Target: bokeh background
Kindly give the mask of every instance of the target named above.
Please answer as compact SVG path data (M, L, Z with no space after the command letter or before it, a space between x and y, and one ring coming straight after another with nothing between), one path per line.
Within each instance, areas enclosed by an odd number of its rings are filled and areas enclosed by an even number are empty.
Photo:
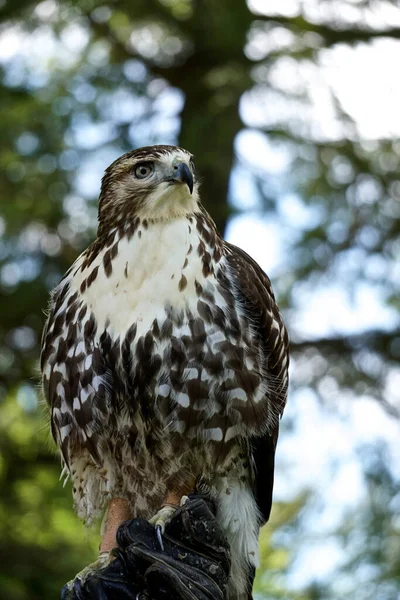
M0 574L0 598L10 600L58 599L61 586L96 555L97 532L86 532L73 513L70 486L59 483L59 462L49 438L45 409L39 399L37 370L40 339L49 290L95 234L97 197L102 170L125 150L154 143L178 143L194 153L197 169L203 178L202 198L225 236L248 251L270 274L290 331L292 343L291 391L279 445L275 500L272 517L261 536L262 563L256 584L257 599L322 600L349 598L356 600L397 600L400 596L400 331L399 327L400 229L400 3L387 0L127 0L44 0L0 0Z

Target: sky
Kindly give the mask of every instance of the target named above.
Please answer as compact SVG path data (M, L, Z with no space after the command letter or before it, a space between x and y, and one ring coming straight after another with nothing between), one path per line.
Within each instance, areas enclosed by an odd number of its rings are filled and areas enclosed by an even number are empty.
M313 548L299 553L291 573L292 585L306 584L308 580L327 577L341 559L340 550L328 535L340 522L346 510L362 502L366 491L357 449L361 444L382 440L388 444L391 467L400 478L400 425L370 397L353 398L349 392L334 389L325 391L335 402L336 410L327 412L313 391L304 388L290 395L284 418L293 425L279 441L275 496L279 500L290 499L306 486L315 490L314 502L322 501L323 508L309 525L310 531L318 531L318 552ZM239 163L231 178L232 203L246 213L230 219L226 238L252 255L274 280L289 268L292 236L298 227L307 227L317 216L314 208L305 206L297 192L285 185L291 162L286 149L270 144L267 136L256 130L280 119L291 119L299 107L275 102L269 91L261 83L243 96L241 114L245 127L235 141ZM287 84L312 89L309 111L310 135L333 141L343 135L341 123L336 119L330 89L334 90L343 108L354 120L357 133L367 140L400 136L400 79L393 77L393 65L400 65L400 42L384 39L368 45L362 44L354 48L339 46L321 53L319 68L306 63L299 70L291 60L283 60L272 75L276 84L284 91ZM398 315L386 305L379 288L360 282L351 297L339 278L314 290L306 288L297 297L295 334L301 337L328 337L337 333L358 333L373 327L388 328L398 321ZM44 86L55 54L66 69L88 42L83 29L72 24L58 42L47 28L29 38L14 27L0 33L0 62L9 65L8 79L16 85L28 67L33 86ZM87 227L94 217L83 200L97 192L103 169L117 156L105 150L79 170L77 185L82 195L65 198L65 206L78 226ZM178 115L184 99L177 90L154 89L158 104L158 113L152 127L159 132L160 142L173 142L179 126ZM246 162L270 180L279 208L276 217L263 217L252 178L246 175ZM74 142L87 145L88 150L109 139L112 134L108 123L100 126L81 122ZM246 51L249 56L260 56L266 49L290 44L290 40L278 33L272 41L259 31L250 36ZM374 18L375 25L400 25L400 11L381 1L379 11L365 14L366 20ZM121 91L118 103L127 119L138 116L145 108ZM268 2L268 11L290 16L299 11L299 3L294 0ZM400 369L391 374L387 391L399 407ZM343 19L352 20L354 13L348 3L335 2L325 6L325 10L337 10ZM311 1L305 3L316 21L326 18L319 3ZM249 5L261 14L265 5L263 0L250 0ZM53 3L48 0L35 9L51 15ZM84 87L76 92L89 99L91 90ZM136 77L140 77L138 66L132 65ZM96 60L102 60L100 47Z

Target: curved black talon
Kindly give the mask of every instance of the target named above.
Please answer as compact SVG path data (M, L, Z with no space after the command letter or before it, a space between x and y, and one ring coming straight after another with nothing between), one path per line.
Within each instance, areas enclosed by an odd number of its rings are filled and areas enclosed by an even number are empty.
M164 546L162 536L163 533L161 525L156 525L155 530L156 528L156 534L159 545L161 549L161 551L164 551Z

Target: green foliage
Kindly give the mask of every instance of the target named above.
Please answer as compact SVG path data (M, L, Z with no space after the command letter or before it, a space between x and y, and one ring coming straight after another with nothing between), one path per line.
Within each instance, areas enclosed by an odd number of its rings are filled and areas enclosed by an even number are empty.
M25 385L9 395L0 405L0 487L2 491L0 499L0 597L12 600L31 600L58 597L63 584L86 564L93 560L100 539L92 532L86 532L72 510L70 485L63 488L59 480L59 462L50 449L50 441L43 409L35 407L37 399L34 388Z
M280 543L279 545L274 539L274 533L285 528L296 528L296 524L298 520L299 514L305 503L308 495L306 493L294 501L289 503L275 502L273 508L269 523L261 530L260 541L260 565L254 585L254 593L256 598L269 599L304 600L311 600L311 597L301 591L289 590L282 575L287 571L292 559L292 554L290 548Z

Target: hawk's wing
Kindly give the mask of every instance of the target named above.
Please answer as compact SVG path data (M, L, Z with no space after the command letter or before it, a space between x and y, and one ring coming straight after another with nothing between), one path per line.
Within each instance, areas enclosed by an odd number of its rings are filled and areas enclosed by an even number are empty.
M268 378L273 384L273 391L271 400L274 405L275 411L280 417L283 412L287 397L288 381L289 347L288 335L276 303L269 278L255 261L243 250L231 244L225 242L226 251L225 256L230 268L230 274L233 280L238 300L256 332L264 359L265 368ZM264 521L268 520L271 508L274 473L274 458L279 428L279 421L273 429L257 437L253 437L250 442L255 473L255 487L254 491L258 506Z
M69 276L70 270L53 293L48 318L42 340L41 366L44 395L51 410L51 428L53 437L60 449L66 466L70 466L71 449L76 445L87 449L95 461L98 460L97 451L97 435L98 424L104 422L110 412L109 407L111 395L112 380L111 371L107 368L102 351L95 342L96 330L97 326L94 318L84 303L78 299L78 293L71 290Z

